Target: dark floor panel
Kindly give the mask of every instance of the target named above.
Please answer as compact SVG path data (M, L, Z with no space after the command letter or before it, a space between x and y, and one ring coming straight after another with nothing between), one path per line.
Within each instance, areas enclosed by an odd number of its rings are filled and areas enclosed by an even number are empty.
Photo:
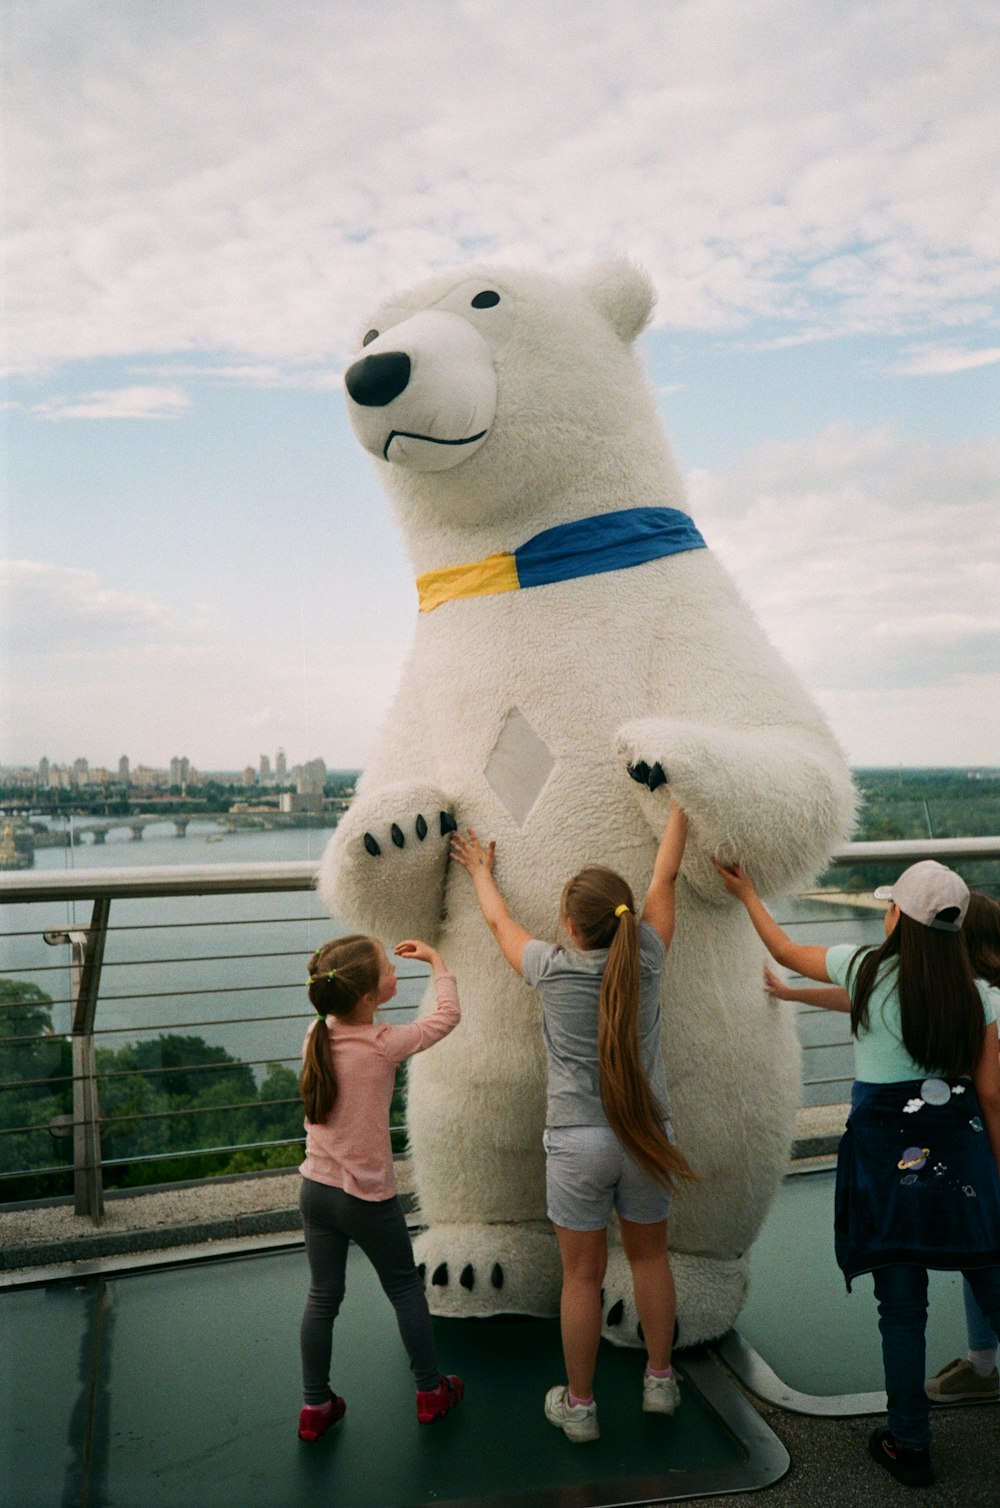
M348 1415L322 1443L299 1443L294 1429L300 1401L297 1334L307 1277L304 1253L296 1251L250 1259L218 1261L18 1291L3 1295L6 1461L12 1464L8 1500L19 1507L158 1508L318 1504L379 1505L485 1503L580 1508L741 1490L773 1482L787 1468L787 1455L714 1362L701 1354L689 1357L682 1409L673 1421L640 1413L642 1355L602 1345L597 1379L602 1439L576 1447L545 1422L541 1407L545 1389L563 1376L555 1321L436 1321L440 1364L464 1376L468 1397L453 1415L431 1428L417 1426L410 1377L392 1313L365 1260L352 1250L346 1303L336 1326L334 1387L348 1398Z

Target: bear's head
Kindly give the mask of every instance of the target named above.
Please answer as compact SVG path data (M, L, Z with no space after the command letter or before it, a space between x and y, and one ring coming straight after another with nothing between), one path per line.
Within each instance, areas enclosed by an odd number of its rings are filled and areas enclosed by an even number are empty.
M655 296L648 276L625 260L612 260L576 278L483 265L439 276L386 301L366 322L358 354L348 367L344 379L351 424L398 508L418 569L467 557L470 547L514 548L529 531L603 511L654 504L678 505L682 489L633 343L651 316Z

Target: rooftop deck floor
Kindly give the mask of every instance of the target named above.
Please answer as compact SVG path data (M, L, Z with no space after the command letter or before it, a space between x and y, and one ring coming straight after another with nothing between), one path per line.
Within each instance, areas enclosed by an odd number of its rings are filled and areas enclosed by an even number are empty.
M569 1443L541 1416L541 1391L562 1375L557 1321L436 1322L440 1360L465 1378L467 1397L455 1415L429 1429L417 1425L409 1373L391 1312L362 1256L352 1251L345 1305L337 1324L334 1386L348 1398L346 1419L318 1445L303 1445L294 1433L300 1395L296 1338L306 1279L302 1252L287 1251L26 1289L4 1298L14 1329L4 1367L31 1384L13 1390L9 1403L16 1453L10 1501L19 1505L143 1503L148 1508L176 1508L176 1504L310 1504L333 1495L342 1504L513 1504L625 1503L670 1493L670 1478L698 1491L758 1484L781 1474L788 1460L779 1444L713 1362L702 1361L709 1397L694 1383L686 1386L683 1414L672 1420L642 1415L639 1409L642 1355L617 1349L602 1357L601 1440L585 1452ZM723 1422L735 1407L734 1430Z
M336 1329L334 1384L348 1399L347 1418L319 1445L305 1446L294 1435L299 1399L297 1331L306 1285L305 1255L291 1233L265 1251L203 1247L196 1262L168 1253L130 1271L101 1270L100 1262L67 1267L60 1278L0 1293L3 1335L1 1499L20 1508L133 1504L153 1508L318 1504L467 1504L575 1508L713 1497L721 1506L760 1486L770 1508L842 1508L913 1500L867 1461L863 1446L881 1403L878 1340L870 1282L847 1296L832 1256L832 1176L788 1178L753 1254L753 1285L739 1330L750 1351L732 1344L721 1352L742 1368L755 1351L767 1366L750 1379L769 1401L754 1399L706 1352L680 1354L684 1403L674 1420L643 1416L638 1407L642 1355L602 1345L597 1379L602 1439L589 1447L571 1446L541 1415L543 1390L563 1375L555 1321L436 1322L441 1364L464 1375L468 1396L454 1416L428 1430L416 1424L408 1372L390 1309L362 1258L352 1253L347 1299ZM1000 1406L941 1410L935 1417L940 1484L922 1499L935 1505L1000 1503ZM963 1349L964 1322L957 1278L933 1275L927 1359L932 1370Z

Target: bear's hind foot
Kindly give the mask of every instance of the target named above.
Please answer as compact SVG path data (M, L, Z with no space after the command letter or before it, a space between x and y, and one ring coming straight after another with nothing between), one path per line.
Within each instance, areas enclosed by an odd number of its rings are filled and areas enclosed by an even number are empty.
M734 1324L745 1300L748 1278L746 1258L723 1260L672 1252L670 1258L677 1295L677 1324L674 1343L680 1348L699 1344L721 1336ZM602 1335L618 1346L642 1348L644 1341L635 1303L630 1269L623 1249L612 1247L609 1251L602 1301Z
M561 1284L561 1263L552 1227L529 1223L491 1223L479 1225L438 1224L420 1233L414 1240L414 1259L422 1270L429 1307L433 1314L450 1317L482 1317L510 1313L549 1317L558 1313Z

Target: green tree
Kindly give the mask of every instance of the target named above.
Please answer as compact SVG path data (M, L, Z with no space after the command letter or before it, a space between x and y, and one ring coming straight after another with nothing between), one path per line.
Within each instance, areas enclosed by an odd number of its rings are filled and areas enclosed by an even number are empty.
M69 1040L53 1033L50 996L29 981L0 980L0 1174L25 1174L69 1160L71 1142L52 1138L49 1128L54 1119L72 1110L72 1060ZM0 1183L0 1199L31 1198L44 1191L44 1180L28 1178L12 1180L5 1176Z

